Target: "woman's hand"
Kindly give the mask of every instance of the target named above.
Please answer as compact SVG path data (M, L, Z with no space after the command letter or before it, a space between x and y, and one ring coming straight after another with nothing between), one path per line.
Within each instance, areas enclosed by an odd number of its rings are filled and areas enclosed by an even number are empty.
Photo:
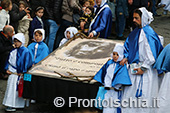
M8 70L5 72L9 75L13 74Z
M141 75L145 72L140 69L142 68L136 68L133 70L138 72L136 73L134 74L136 75Z
M21 76L21 73L17 73L18 76Z
M93 32L91 32L88 36L88 37L93 38L94 36Z
M123 65L124 67L124 64L127 64L127 58L125 58L120 61L120 65Z

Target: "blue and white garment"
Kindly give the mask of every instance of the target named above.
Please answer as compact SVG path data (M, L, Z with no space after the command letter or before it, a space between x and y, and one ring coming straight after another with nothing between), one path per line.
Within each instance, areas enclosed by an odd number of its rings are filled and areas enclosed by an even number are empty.
M158 57L155 64L154 63L154 68L159 69L157 70L161 70L165 72L166 72L161 83L160 88L158 95L158 97L157 97L159 101L159 108L156 109L158 110L154 113L169 113L170 109L170 95L169 97L170 91L170 81L169 83L170 77L170 52L169 54L170 48L170 44L168 44L162 51Z
M121 87L124 86L128 86L132 85L131 82L126 65L123 66L119 64L120 62L123 58L123 52L124 50L123 45L119 44L116 44L115 48L114 48L113 52L117 52L119 56L119 57L116 63L113 59L108 61L97 73L94 78L97 81L101 83L106 87L112 87L118 90L123 88ZM108 100L112 98L113 100L115 99L119 99L121 102L121 99L122 91L116 91L112 89L106 92L104 99ZM116 108L112 107L104 107L103 109L103 113L121 113L121 109L120 107Z
M33 65L34 64L36 64L42 60L49 55L49 48L48 47L43 41L45 38L45 33L44 29L35 29L34 33L38 30L42 32L42 38L41 42L36 42L35 38L34 39L35 42L31 43L28 47L29 52L30 51L32 58Z
M8 70L12 72L13 74L9 75L8 81L7 82L7 86L3 102L3 105L10 107L17 108L24 108L25 104L25 100L21 97L22 98L18 97L18 93L17 89L18 81L20 78L21 77L15 74L14 73L26 73L28 69L29 68L33 65L32 64L31 56L27 48L25 46L24 48L25 38L23 33L19 33L15 35L14 34L13 38L18 40L23 43L22 44L21 47L13 49L10 53L5 70Z
M93 35L98 35L96 34L100 33L100 37L103 38L108 38L106 37L110 36L111 32L112 20L112 13L109 7L106 2L108 1L106 0L102 0L102 2L99 8L96 3L95 1L95 7L94 5L96 15L95 16L91 23L89 27L89 33L92 32L95 34Z
M65 30L64 34L65 36L66 37L62 39L59 45L59 47L64 44L69 40L67 37L67 33L69 30L70 34L70 39L74 37L73 36L77 33L78 33L78 29L74 27L69 27Z
M163 48L160 41L158 36L155 32L149 25L153 20L153 18L152 13L149 12L143 7L138 9L142 12L142 18L141 16L142 22L142 28L137 28L129 34L129 35L124 44L125 49L124 54L124 55L128 60L128 64L137 63L142 63L142 67L145 67L147 70L141 75L132 75L130 72L130 68L128 69L130 78L132 82L132 86L130 87L125 87L123 97L123 99L130 99L128 98L135 99L139 99L138 97L140 97L140 99L146 99L148 100L148 106L152 106L152 99L157 96L158 92L158 74L156 69L153 69L153 65L159 54ZM155 109L147 107L148 108L136 107L135 106L131 107L123 108L122 111L128 113L155 113Z

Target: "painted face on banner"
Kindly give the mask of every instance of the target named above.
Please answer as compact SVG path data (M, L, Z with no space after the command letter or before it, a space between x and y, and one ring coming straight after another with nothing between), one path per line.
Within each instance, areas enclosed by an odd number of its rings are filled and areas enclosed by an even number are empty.
M89 42L91 41L88 41L80 43L79 44L75 46L70 50L64 53L67 55L65 56L72 57L83 59L95 59L106 58L110 57L110 53L111 53L115 45L112 43L99 42L95 41Z

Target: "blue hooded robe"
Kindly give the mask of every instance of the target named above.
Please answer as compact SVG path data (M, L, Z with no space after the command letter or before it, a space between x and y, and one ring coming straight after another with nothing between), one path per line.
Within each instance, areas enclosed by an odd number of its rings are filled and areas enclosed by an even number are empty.
M40 31L42 32L42 40L39 42L35 42L31 43L28 47L29 52L30 51L32 58L33 65L34 64L36 64L49 55L49 48L48 47L43 41L45 37L45 36L44 32L45 33L44 29L35 29L34 33L39 30ZM35 55L35 46L37 46L38 45L37 51L36 54L36 58ZM34 40L36 41L35 38Z
M138 63L139 61L139 37L141 30L141 28L137 28L131 32L126 40L124 44L125 49L124 54L125 58L127 58L129 64L134 63ZM163 47L161 44L160 40L156 32L148 25L147 25L142 28L143 29L149 44L153 55L156 60L158 56L161 51L162 51Z
M158 57L156 61L156 62L153 67L159 70L166 71L170 72L170 44L168 44L162 51Z
M126 69L126 65L123 66L119 64L121 62L114 62L113 60L109 60L108 62L103 65L103 66L97 73L94 77L95 80L103 84L104 86L104 80L106 75L107 69L108 68L110 64L116 63L116 67L114 71L114 76L112 82L112 87L116 87L114 86L119 84L124 85L128 85L126 86L132 85L131 82L128 72L127 67Z

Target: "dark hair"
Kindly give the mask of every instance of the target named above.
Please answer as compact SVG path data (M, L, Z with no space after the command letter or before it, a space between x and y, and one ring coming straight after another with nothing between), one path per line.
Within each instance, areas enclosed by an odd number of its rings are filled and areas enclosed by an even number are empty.
M10 0L2 0L1 5L2 9L5 9L9 7L10 5L11 3L12 5L12 1Z
M38 30L34 32L34 34L38 33L38 34L42 35L42 32L39 30Z
M94 12L94 7L93 6L89 6L85 8L89 8L91 11L93 15Z
M26 9L27 6L25 2L23 1L19 1L19 5L23 4L25 7Z
M44 10L44 7L40 6L36 8L35 12L37 12L42 9Z
M135 9L133 13L135 13L139 14L140 17L142 17L142 13L139 9Z
M22 43L21 41L16 38L14 38L14 42L15 40Z

